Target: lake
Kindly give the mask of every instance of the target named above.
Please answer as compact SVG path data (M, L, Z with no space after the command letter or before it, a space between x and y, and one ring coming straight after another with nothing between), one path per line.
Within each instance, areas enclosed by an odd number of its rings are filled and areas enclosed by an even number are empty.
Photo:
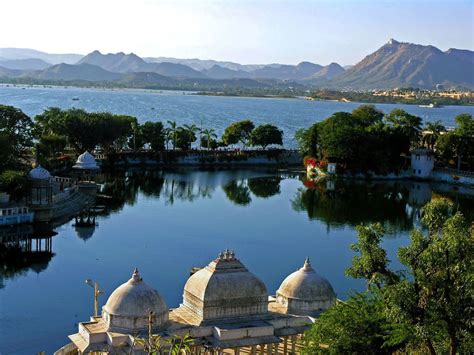
M159 291L170 307L177 307L182 299L183 286L192 267L205 265L224 249L232 249L248 268L264 281L270 294L274 293L284 278L302 264L305 257L309 256L315 269L330 281L338 297L344 299L353 290L364 290L364 281L347 278L344 273L354 255L349 245L356 241L355 226L360 223L379 222L385 226L387 234L383 242L394 267L400 267L396 257L397 248L407 244L409 232L418 220L420 207L433 197L448 196L467 214L474 214L474 199L459 194L453 186L404 181L390 182L322 181L316 184L306 181L299 173L256 169L224 170L175 169L165 171L161 170L117 172L98 176L100 195L97 205L101 205L94 228L76 227L73 220L55 227L56 235L52 237L52 255L18 252L11 243L0 244L4 259L0 261L0 354L31 354L40 351L52 352L68 342L67 335L77 331L77 322L86 321L93 312L92 291L83 281L88 278L98 281L105 294L100 299L101 307L114 289L129 278L134 267L138 267L145 281ZM45 235L44 230L37 229L26 233ZM0 230L4 235L15 230Z
M107 111L134 116L141 122L158 120L164 123L168 120L174 120L179 124L195 124L199 127L212 128L220 135L231 122L244 119L251 119L255 124L270 123L276 125L284 131L284 145L289 148L294 147L293 137L296 130L308 127L315 122L323 120L338 111L351 111L361 103L346 103L326 101L310 101L301 99L223 97L193 95L189 93L170 91L90 89L55 87L51 88L37 87L16 87L0 85L0 104L11 105L19 108L29 115L33 116L40 113L48 107L72 108L70 107L82 108L89 111ZM428 121L441 120L446 126L455 126L454 117L463 112L474 114L474 106L449 106L438 108L424 108L414 105L376 104L377 107L387 113L399 107Z

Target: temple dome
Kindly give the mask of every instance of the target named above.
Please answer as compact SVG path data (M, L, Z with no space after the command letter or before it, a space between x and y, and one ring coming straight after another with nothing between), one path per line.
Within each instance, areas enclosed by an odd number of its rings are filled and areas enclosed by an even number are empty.
M51 177L51 175L49 171L45 169L40 165L38 165L38 166L29 171L28 177L31 179L38 180L49 180Z
M309 259L307 258L304 263L303 267L286 277L282 283L276 294L278 302L287 308L287 313L302 314L306 314L311 315L325 310L331 306L336 300L336 296L332 287L328 280L318 274L311 266Z
M147 328L149 311L153 311L155 317L154 326L158 327L164 324L168 319L169 313L168 307L158 292L143 281L137 269L136 268L131 278L126 282L113 291L102 310L104 320L109 324L109 330L122 330L133 331Z
M99 169L99 168L96 161L94 156L90 153L87 151L77 157L78 158L76 162L76 164L72 167L76 169L87 170L95 170Z
M227 251L222 253L206 267L198 271L191 276L186 283L184 288L183 305L202 321L227 318L240 317L247 317L255 315L263 314L268 312L268 295L266 287L262 281L253 274L247 270L245 266L235 257L234 252Z

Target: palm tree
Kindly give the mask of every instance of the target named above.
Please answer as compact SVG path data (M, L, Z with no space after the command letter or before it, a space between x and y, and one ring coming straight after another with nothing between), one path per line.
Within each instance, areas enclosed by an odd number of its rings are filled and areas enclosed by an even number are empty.
M178 131L178 127L176 121L172 121L168 120L167 122L169 126L167 129L169 137L173 144L173 150L175 150L176 146L177 137Z
M441 133L446 131L446 129L444 125L443 126L440 120L438 120L438 121L426 123L425 127L425 131L423 137L423 145L426 145L428 148L433 149L435 145L437 140Z
M193 142L197 136L195 135L201 131L195 124L190 124L192 125L185 124L184 126L183 124L183 129L189 132L190 137L194 138ZM192 148L192 141L190 145Z
M204 136L206 139L207 145L207 149L209 149L211 140L216 139L217 137L217 136L214 129L204 129L202 130L201 131L201 140Z

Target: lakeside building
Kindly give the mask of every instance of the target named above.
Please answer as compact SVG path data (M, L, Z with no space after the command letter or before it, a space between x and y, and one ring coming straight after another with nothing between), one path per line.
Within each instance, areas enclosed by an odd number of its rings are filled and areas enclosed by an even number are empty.
M31 188L30 193L27 199L27 205L30 210L34 212L34 221L39 222L45 222L72 215L90 206L95 202L95 198L97 186L92 179L92 172L99 170L94 157L90 153L86 152L78 157L75 167L80 172L78 176L73 178L52 176L48 170L39 165L32 169L28 174L28 178Z
M265 284L257 277L249 271L233 252L226 250L205 267L193 273L184 286L183 301L177 309L169 309L158 291L146 284L136 268L129 280L114 290L103 307L101 315L94 316L87 322L79 322L77 333L69 336L71 342L57 351L54 355L85 354L89 353L122 354L145 354L144 348L134 345L137 338L148 339L150 333L160 336L162 344L175 336L181 337L188 335L192 338L191 354L239 354L245 350L255 354L258 350L261 354L296 353L297 338L314 323L317 316L331 306L336 300L336 296L330 283L315 272L307 258L301 268L287 277L282 283L275 296L269 296Z

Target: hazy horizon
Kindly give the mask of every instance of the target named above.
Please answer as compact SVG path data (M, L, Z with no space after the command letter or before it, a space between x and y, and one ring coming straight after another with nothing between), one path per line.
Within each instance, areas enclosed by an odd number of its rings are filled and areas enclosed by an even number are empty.
M0 47L29 48L51 53L75 53L84 55L98 49L101 53L133 52L141 57L170 57L184 59L194 58L236 62L243 64L267 64L271 63L294 64L304 61L308 61L324 65L334 62L344 65L355 64L392 38L399 41L435 46L444 51L450 48L474 50L474 2L468 0L406 1L325 1L272 1L266 0L254 1L238 0L218 1L103 0L99 2L91 0L72 1L50 0L37 1L27 0L3 0L0 6L2 12L19 16L6 16L0 23L0 31L5 34L0 40Z

